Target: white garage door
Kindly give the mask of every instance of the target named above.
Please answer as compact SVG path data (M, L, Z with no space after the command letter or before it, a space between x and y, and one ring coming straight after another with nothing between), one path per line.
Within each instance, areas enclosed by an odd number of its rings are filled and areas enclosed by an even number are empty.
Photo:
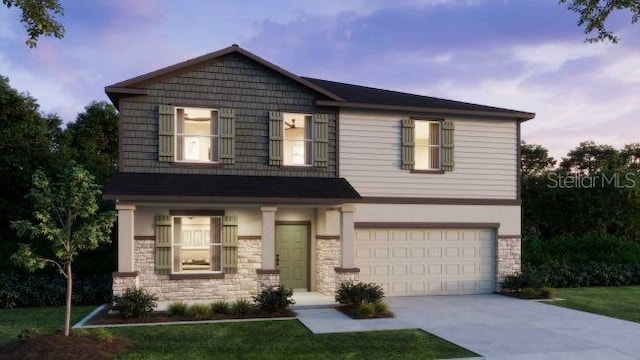
M358 228L356 232L356 266L360 268L360 281L365 282L373 282L382 286L387 296L432 295L470 294L487 293L495 291L495 229L440 229Z

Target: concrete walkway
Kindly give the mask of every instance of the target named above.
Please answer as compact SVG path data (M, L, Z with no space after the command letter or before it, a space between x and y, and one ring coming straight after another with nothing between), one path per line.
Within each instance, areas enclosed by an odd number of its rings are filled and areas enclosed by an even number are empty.
M498 295L471 295L467 296L394 297L386 299L397 319L445 339L479 354L489 359L534 360L541 359L585 360L596 359L621 360L640 359L640 324L534 302L510 298Z
M369 319L363 320L354 320L333 308L321 308L317 309L297 309L296 311L298 320L304 324L309 330L315 334L329 333L350 332L390 330L405 329L411 328L415 330L416 326L396 318Z

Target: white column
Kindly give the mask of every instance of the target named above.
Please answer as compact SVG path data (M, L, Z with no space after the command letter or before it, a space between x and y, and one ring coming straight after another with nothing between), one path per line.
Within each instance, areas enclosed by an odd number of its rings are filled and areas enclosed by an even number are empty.
M118 272L134 272L134 214L136 207L133 205L116 204L116 209L118 213Z
M355 208L353 204L344 204L340 210L340 224L341 246L341 267L346 269L355 268L355 248L354 216Z
M274 207L261 207L262 215L262 270L276 270L275 261L275 214L278 208Z

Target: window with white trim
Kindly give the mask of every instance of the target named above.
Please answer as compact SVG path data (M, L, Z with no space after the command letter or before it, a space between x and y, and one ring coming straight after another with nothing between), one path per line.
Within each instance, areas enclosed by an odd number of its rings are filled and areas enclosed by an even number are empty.
M219 157L218 141L219 133L219 126L218 111L214 109L189 107L178 107L175 109L176 133L176 160L186 162L219 162Z
M282 113L283 121L283 164L287 166L311 166L313 163L313 117L311 114L289 113Z
M442 153L441 149L442 143L441 121L419 120L415 120L415 127L414 158L415 164L414 169L419 170L442 170Z
M172 260L172 273L217 273L222 272L222 217L196 216L174 216L172 219Z

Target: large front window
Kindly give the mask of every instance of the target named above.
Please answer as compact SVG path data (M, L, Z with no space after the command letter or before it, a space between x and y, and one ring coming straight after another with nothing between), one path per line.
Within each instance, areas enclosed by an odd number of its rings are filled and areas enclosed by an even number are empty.
M283 113L284 138L283 161L284 165L301 166L312 165L312 157L313 135L312 131L313 119L312 115L307 114L287 113Z
M173 258L172 273L222 272L222 217L196 216L173 217Z
M436 121L416 120L415 123L415 168L417 170L441 170L441 121Z
M186 108L176 108L176 153L178 161L193 162L218 162L218 112L212 109L184 107Z

